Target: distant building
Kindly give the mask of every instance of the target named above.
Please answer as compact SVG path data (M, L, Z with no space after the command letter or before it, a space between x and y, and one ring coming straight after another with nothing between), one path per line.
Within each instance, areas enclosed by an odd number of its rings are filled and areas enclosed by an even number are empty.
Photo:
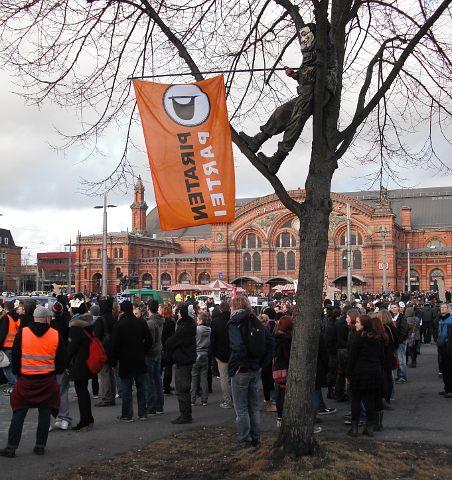
M17 291L20 289L21 267L21 253L22 247L16 246L10 230L6 229L0 229L0 293L4 291Z
M275 284L291 283L299 275L299 220L283 206L275 194L258 198L236 199L236 220L229 224L208 225L172 231L161 231L156 207L146 214L143 185L140 178L135 188L135 198L132 207L132 232L108 233L108 291L112 293L121 290L121 276L132 276L137 287L148 286L166 288L175 284L204 284L218 278L245 288L250 293L261 292L268 293ZM326 283L342 291L346 291L348 258L347 248L350 243L353 291L380 292L383 288L383 268L386 268L387 290L400 291L407 289L408 279L408 255L411 267L410 280L412 290L438 290L443 298L444 292L452 287L452 187L339 193L332 193L333 209L330 217L329 242L326 266ZM77 239L77 259L76 288L83 291L100 291L101 280L102 234ZM290 191L291 196L300 202L304 197L304 190ZM347 238L347 208L350 221L350 242ZM384 251L386 258L386 266L383 261Z
M67 289L69 273L69 252L46 252L46 253L37 253L37 262L39 290L49 291L54 283L65 289ZM71 252L71 285L74 286L75 282L75 268L76 252Z

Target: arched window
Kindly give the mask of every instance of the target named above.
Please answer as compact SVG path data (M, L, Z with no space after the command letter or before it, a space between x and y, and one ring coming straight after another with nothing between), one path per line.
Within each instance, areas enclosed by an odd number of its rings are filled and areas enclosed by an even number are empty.
M83 249L82 252L82 261L86 261L87 260L87 256L86 249Z
M261 257L260 253L254 251L252 259L253 261L253 271L257 272L261 271Z
M359 246L363 245L363 240L362 236L359 232L355 231L351 231L350 236L350 245L353 246ZM344 232L340 240L340 245L345 245L347 244L346 239L346 232Z
M210 283L210 275L206 272L204 272L200 274L198 278L198 284L202 285L206 285L206 284Z
M245 236L242 240L242 249L254 249L261 248L262 246L262 242L260 238L256 234L252 233L250 233Z
M243 271L246 272L251 272L251 257L250 253L244 253L243 256Z
M88 248L86 252L87 258L87 260L90 260L91 258L91 250L89 249Z
M276 256L277 264L277 271L284 271L286 270L285 259L285 254L282 252L278 252Z
M119 258L123 258L123 249L121 248L120 247L118 251L119 255Z
M429 241L426 246L428 247L426 248L431 248L433 249L439 247L443 247L444 245L440 240L436 239L433 239Z
M437 268L430 273L430 290L437 292L439 291L439 284L443 285L444 283L444 274L442 270Z
M198 249L198 253L202 254L205 253L210 253L210 249L206 246L202 246Z
M352 256L353 254L353 261L352 266L354 270L361 270L362 268L362 254L360 250L354 250Z
M102 256L102 251L99 247L99 249L97 249L97 257L99 260Z
M288 232L281 232L283 233L279 234L276 240L276 247L281 248L292 248L296 247L296 241L294 236Z
M296 261L295 252L291 251L290 250L287 254L287 271L295 271L296 269Z
M167 273L162 273L160 279L161 277L161 286L163 287L167 287L171 285L171 275Z
M114 248L113 254L114 258L118 258L118 249L116 248Z
M121 269L122 268L118 267L116 269L116 278L120 278L121 276Z
M191 283L191 279L188 273L187 272L183 272L179 277L179 283L188 284L190 284Z
M145 273L142 277L142 282L143 288L152 288L152 277L149 273Z
M412 269L411 268L410 275L410 283L411 291L418 291L419 289L419 274L416 270ZM405 291L408 291L408 272L406 272L405 277Z

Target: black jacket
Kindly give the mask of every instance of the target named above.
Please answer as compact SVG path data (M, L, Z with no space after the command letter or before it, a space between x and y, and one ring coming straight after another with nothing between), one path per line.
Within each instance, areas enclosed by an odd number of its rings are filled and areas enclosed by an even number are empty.
M53 373L33 375L34 378L43 377L63 373L65 369L66 355L66 349L64 340L62 338L61 334L59 334L59 339L55 359L55 372ZM12 371L17 376L21 375L20 371L21 369L22 347L22 329L20 329L15 338L12 351ZM28 324L28 326L33 333L38 337L42 337L51 327L45 323L33 322Z
M217 358L222 362L228 362L230 353L229 341L228 322L230 318L230 312L222 312L214 318L211 323L211 349L213 356Z
M73 317L69 323L69 333L67 357L67 364L73 381L85 381L90 379L92 375L86 364L86 360L88 359L91 339L87 336L87 332L92 334L93 328L93 316L89 313L84 314Z
M397 328L399 335L399 339L400 343L404 341L408 338L409 329L408 324L404 315L405 314L399 314L397 320Z
M108 362L114 367L119 360L119 376L122 378L128 378L135 375L146 373L147 371L145 360L145 356L152 346L152 342L150 332L145 320L134 316L133 313L124 313L114 326L113 331Z
M181 318L177 323L175 332L166 342L165 347L171 357L172 361L176 364L183 365L192 365L196 360L196 325L192 319L187 317L188 318Z
M337 355L337 342L336 323L336 319L330 316L328 316L325 329L324 338L327 350L329 355Z
M338 318L335 324L336 334L337 348L340 349L345 349L347 348L347 344L349 332L349 328L345 319L346 318Z

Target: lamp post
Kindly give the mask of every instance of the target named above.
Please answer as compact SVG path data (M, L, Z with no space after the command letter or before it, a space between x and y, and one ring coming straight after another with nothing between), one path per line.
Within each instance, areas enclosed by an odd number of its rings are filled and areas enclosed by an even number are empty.
M346 212L347 234L347 243L346 241L347 249L347 298L349 302L352 294L352 268L351 235L351 223L350 206L347 202L346 208L347 206Z
M108 295L107 288L107 274L108 276L107 267L107 208L113 208L117 206L112 204L107 204L107 195L105 192L104 196L104 200L103 205L97 205L92 208L99 209L103 208L104 212L103 213L103 237L102 260L102 295L104 298Z
M407 286L407 290L410 294L411 290L411 268L410 249L410 245L408 242L407 247L407 265L408 269Z
M386 262L387 264L386 257L386 237L389 233L387 227L385 226L381 226L380 229L380 235L382 238L382 243L383 265L383 293L386 293L387 287Z
M68 268L68 272L67 293L72 293L72 254L71 256L72 250L72 242L70 238L69 244L65 244L64 246L69 248Z

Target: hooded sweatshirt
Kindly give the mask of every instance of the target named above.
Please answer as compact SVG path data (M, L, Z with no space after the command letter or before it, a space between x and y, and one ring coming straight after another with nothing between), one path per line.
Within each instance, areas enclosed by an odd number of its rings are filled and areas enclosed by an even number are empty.
M209 350L210 344L210 340L211 328L206 325L202 324L197 326L196 335L196 348L197 356L203 355L207 355Z

